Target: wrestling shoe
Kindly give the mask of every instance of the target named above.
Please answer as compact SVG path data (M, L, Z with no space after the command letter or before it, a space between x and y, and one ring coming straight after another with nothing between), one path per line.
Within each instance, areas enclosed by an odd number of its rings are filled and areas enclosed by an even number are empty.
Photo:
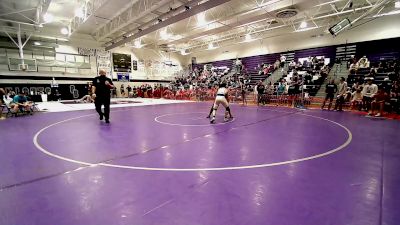
M210 121L211 124L214 124L215 122L215 118L212 118Z

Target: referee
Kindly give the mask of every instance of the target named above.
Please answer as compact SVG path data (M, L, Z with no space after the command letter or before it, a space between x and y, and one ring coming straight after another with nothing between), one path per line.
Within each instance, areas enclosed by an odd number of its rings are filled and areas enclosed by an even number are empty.
M111 79L107 78L106 75L106 71L104 70L100 70L99 72L99 76L98 76L93 79L92 92L92 97L95 101L95 107L102 121L104 117L106 123L110 123L109 119L110 109L110 103L111 95L110 90L114 88L114 86ZM100 106L104 105L104 114L102 111Z

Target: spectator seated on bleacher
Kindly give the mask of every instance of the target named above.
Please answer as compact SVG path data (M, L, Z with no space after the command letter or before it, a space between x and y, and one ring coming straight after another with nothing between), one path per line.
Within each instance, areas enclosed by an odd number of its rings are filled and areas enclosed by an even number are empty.
M288 65L288 69L290 70L295 69L296 64L294 60L291 60Z
M355 89L357 90L353 91L351 100L350 104L351 102L351 109L354 109L356 107L359 109L357 110L361 110L363 98L362 94L362 90L360 89Z
M4 108L7 108L8 109L7 105L5 105L5 103L4 99L6 95L6 93L4 89L2 88L0 88L0 118L1 120Z
M358 82L353 83L352 88L351 87L352 92L354 92L358 90L362 91L363 89L363 85L359 84L361 83L357 81Z
M361 59L357 62L358 68L368 68L370 67L370 63L367 58L366 56L361 57L363 58L359 58Z
M372 82L375 80L372 78L366 78L367 82L364 86L362 91L363 99L363 108L367 111L370 109L372 101L373 101L375 96L378 91L378 86Z
M390 101L391 111L395 111L396 113L400 113L400 88L399 81L394 81L391 88L390 93Z
M372 116L379 117L383 115L384 107L386 102L390 101L390 97L389 96L383 89L379 89L375 96L374 97L373 101L371 103L371 111L367 114L370 116ZM377 113L374 115L375 110Z
M351 65L350 63L349 70L350 75L352 75L356 74L356 73L358 69L358 64L354 63L352 63Z
M0 88L0 105L3 105L4 104L3 99L6 94L5 90L2 88Z
M274 64L273 66L274 70L278 69L280 66L280 61L281 60L277 59Z

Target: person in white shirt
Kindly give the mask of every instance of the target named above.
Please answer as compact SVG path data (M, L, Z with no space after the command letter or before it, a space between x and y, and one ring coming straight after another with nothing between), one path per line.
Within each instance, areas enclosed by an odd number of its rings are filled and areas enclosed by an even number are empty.
M226 87L226 83L222 83L219 85L219 89L217 90L216 97L214 102L212 116L210 120L210 123L215 123L215 120L216 112L220 104L222 104L225 108L225 116L224 120L225 122L232 118L234 118L233 117L230 110L228 100L228 90Z
M363 108L368 111L370 109L372 101L378 91L378 86L375 84L373 84L373 78L367 78L367 84L365 84L362 91L363 99Z
M238 57L235 62L236 72L237 74L241 74L242 66L242 62Z
M282 67L283 68L285 64L286 60L286 56L282 55L280 57L280 67Z
M357 63L358 67L361 68L368 68L370 63L369 62L366 56L363 56Z
M338 85L338 89L336 102L335 107L335 111L343 111L342 108L345 100L345 96L347 91L347 82L345 82L345 78L343 77L340 78L340 83Z
M352 95L351 105L351 109L353 109L358 106L360 110L361 107L363 98L361 89L355 89L357 90L353 92Z

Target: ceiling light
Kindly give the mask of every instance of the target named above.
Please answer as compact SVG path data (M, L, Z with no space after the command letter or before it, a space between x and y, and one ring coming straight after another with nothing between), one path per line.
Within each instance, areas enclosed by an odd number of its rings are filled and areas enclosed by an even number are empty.
M188 55L189 53L190 52L186 49L182 49L181 51L181 55Z
M252 39L251 35L249 34L251 33L249 33L245 35L245 41L251 41Z
M400 10L394 10L396 11L392 11L387 13L380 14L373 16L374 18L378 17L387 16L400 14Z
M202 26L206 24L207 24L207 22L205 16L205 12L201 12L203 13L199 13L197 16L197 20L198 26Z
M295 30L294 32L302 32L311 30L319 28L318 26L313 26L315 27L308 27L300 29Z
M396 1L395 4L395 8L399 9L400 7L400 1Z
M75 9L74 13L76 17L83 18L85 18L83 7L78 7L80 8Z
M302 29L306 28L307 27L307 23L308 22L305 21L301 22L301 23L299 27Z
M36 46L40 46L42 44L39 42L35 41L33 44Z
M168 35L167 29L164 29L160 31L160 37L162 40L166 40L169 39L170 35L169 33Z
M140 39L138 39L134 41L134 47L137 48L141 48L143 46Z
M43 19L45 23L50 23L54 20L54 16L51 14L47 13L43 15Z
M64 35L70 34L69 33L69 32L68 28L64 27L62 28L61 28L60 32Z
M218 48L218 46L214 43L212 42L208 44L208 50L212 50Z
M164 29L160 31L160 36L166 36L167 35L167 31L168 30Z

